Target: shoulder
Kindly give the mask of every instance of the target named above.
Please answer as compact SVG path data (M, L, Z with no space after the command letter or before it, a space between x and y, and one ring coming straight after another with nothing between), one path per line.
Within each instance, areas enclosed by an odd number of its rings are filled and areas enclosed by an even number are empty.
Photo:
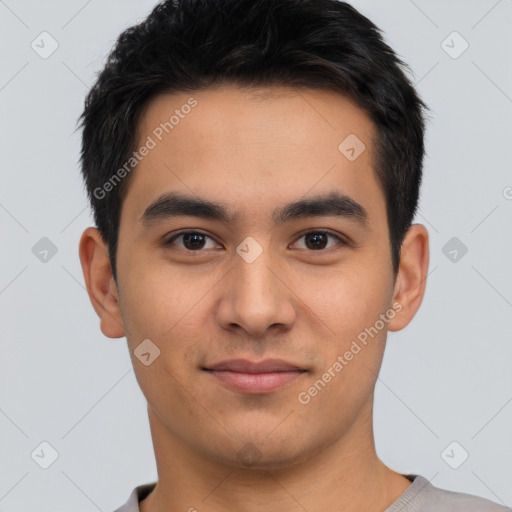
M512 508L508 508L487 499L469 494L442 489L434 486L425 478L420 475L408 475L410 479L414 478L412 484L398 500L389 508L385 512L464 512L512 512Z
M155 487L157 482L153 482L140 485L134 488L127 500L123 505L115 510L115 512L140 512L139 503L141 501L150 494Z

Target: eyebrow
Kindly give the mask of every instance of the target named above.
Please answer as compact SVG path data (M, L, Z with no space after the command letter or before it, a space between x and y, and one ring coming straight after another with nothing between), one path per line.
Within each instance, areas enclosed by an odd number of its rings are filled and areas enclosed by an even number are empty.
M162 221L179 216L190 216L232 224L236 222L238 215L225 204L178 193L167 193L160 196L146 208L139 220L146 227L150 227ZM319 195L306 199L302 199L287 204L274 210L272 217L275 224L282 224L289 221L301 218L327 216L347 218L354 221L364 227L368 225L368 214L364 207L348 196L339 192L333 192L326 194Z

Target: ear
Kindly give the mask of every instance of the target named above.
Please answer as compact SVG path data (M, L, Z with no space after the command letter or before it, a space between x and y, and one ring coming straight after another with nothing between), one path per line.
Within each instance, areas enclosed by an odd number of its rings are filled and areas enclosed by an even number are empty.
M79 244L79 254L87 290L91 302L100 319L100 328L104 335L110 338L119 338L125 335L125 331L120 310L118 289L114 281L108 253L108 249L97 228L89 227L83 232Z
M396 308L397 314L388 324L388 331L397 331L402 329L409 324L419 308L422 302L425 292L429 261L429 237L427 229L422 224L413 224L409 229L404 238L401 249L400 263L395 283L393 297L393 304L397 303L401 305L401 309Z

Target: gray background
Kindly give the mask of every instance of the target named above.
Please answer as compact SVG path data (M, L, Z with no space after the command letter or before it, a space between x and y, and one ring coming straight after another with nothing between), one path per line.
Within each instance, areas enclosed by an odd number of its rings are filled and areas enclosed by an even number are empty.
M78 242L83 229L93 224L78 168L80 133L75 130L86 92L120 31L148 14L154 1L56 1L0 0L0 152L1 164L0 217L3 248L0 261L1 352L0 363L0 511L111 511L125 501L134 486L157 479L145 402L134 377L125 339L112 340L103 336L86 292L78 255ZM435 1L417 0L376 1L364 0L352 4L384 30L386 39L413 70L412 78L433 113L426 136L427 154L418 222L426 224L431 236L430 272L424 304L410 325L402 332L390 333L382 370L376 388L375 425L377 450L384 462L397 471L422 474L438 487L475 494L512 506L512 371L512 269L512 180L511 161L512 123L512 0ZM58 44L57 50L45 60L30 46L46 30ZM59 455L49 469L43 469L31 455L46 440ZM58 251L42 263L32 250L46 236ZM470 46L460 56L464 41L451 33L457 31ZM461 460L465 449L470 456L456 469ZM461 243L469 250L462 257Z

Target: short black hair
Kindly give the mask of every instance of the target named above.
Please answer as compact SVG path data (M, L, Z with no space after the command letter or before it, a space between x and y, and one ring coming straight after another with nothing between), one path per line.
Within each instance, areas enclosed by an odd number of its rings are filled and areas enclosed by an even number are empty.
M132 173L124 173L117 187L114 180L116 172L126 165L137 145L137 125L147 103L159 94L202 90L224 84L252 87L284 86L335 91L352 99L375 123L377 136L374 142L374 171L385 196L393 270L396 276L403 239L417 211L424 153L424 110L428 109L403 71L409 68L384 41L381 30L348 3L335 0L167 0L158 4L144 21L125 30L119 37L96 81L87 96L81 119L82 135L81 168L97 227L107 245L114 279L117 285L116 260L121 207Z

